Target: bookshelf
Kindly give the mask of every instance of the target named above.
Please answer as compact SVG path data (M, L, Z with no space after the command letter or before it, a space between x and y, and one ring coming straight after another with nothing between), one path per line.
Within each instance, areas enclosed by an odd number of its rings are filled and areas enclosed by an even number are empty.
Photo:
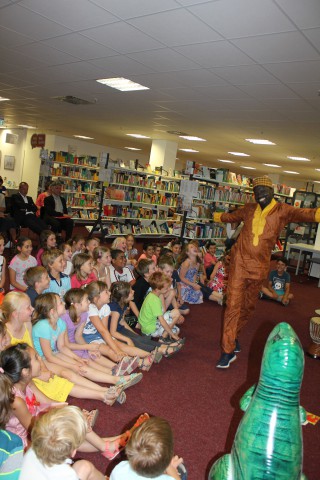
M64 186L62 193L67 202L68 212L75 221L80 220L96 220L98 216L98 212L99 194L101 190L101 184L99 181L99 165L97 157L85 155L76 156L67 152L60 151L60 152L51 151L49 157L49 169L46 176L40 175L39 184L43 187L44 183L49 180L61 180Z

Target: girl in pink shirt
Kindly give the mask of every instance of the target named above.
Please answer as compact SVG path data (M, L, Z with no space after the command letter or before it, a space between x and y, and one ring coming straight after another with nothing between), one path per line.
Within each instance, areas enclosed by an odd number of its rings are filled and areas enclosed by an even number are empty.
M72 260L74 273L71 277L71 288L80 288L86 286L92 282L98 280L94 272L94 263L93 258L88 254L82 253L74 256Z

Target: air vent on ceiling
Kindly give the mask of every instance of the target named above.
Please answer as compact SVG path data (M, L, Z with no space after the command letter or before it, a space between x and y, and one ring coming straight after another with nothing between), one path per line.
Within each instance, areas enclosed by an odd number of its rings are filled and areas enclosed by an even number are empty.
M167 133L178 136L184 136L188 135L187 133L178 131L167 131Z
M55 97L53 98L56 99L62 102L71 103L69 104L78 105L87 105L96 103L96 101L89 101L72 96L68 95L69 96Z

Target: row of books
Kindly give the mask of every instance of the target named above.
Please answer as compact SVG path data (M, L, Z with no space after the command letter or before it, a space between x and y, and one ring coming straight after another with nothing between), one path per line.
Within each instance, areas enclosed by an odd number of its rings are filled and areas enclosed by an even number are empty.
M62 190L63 195L76 192L80 194L94 194L96 195L100 192L95 188L95 184L91 182L87 183L83 181L68 180L64 180L63 185L63 192Z
M130 233L137 235L144 235L142 234L148 235L152 234L156 235L171 234L171 230L166 222L160 224L150 224L149 226L145 226L141 224L136 225L132 224L112 223L108 224L104 224L104 233L107 235L126 235Z
M222 238L226 237L226 226L222 225L211 222L206 224L202 223L186 222L184 234L184 237L193 238Z
M141 218L144 219L165 219L168 213L167 210L163 210L154 208L149 208L133 206L121 205L112 205L108 204L104 206L104 215L107 217L119 217L135 219Z
M162 179L161 180L154 176L142 176L137 174L133 174L120 172L115 171L113 177L113 183L128 185L153 189L160 190L165 190L165 191L178 193L180 189L180 182L172 181L166 181Z
M84 180L99 181L99 177L97 172L93 170L89 169L85 167L80 168L77 166L66 166L57 164L53 164L50 170L50 176L60 176L74 178Z
M230 186L218 186L204 185L200 185L198 191L198 199L210 200L215 201L230 201L240 203L247 203L253 201L253 197L251 193L247 193L236 189Z
M122 199L125 201L134 202L138 202L157 205L163 205L175 207L177 206L177 194L173 193L164 193L158 192L152 193L146 190L142 190L138 188L128 187L123 186L120 190L116 190L116 192L123 191Z
M86 195L81 196L77 196L72 194L69 194L64 196L65 199L68 207L80 207L84 208L93 207L97 207L96 197L94 196L84 196Z
M59 151L61 152L50 151L50 160L58 162L69 163L77 165L80 165L94 167L98 167L98 161L97 157L93 156L84 155L80 156L76 156L68 152Z
M79 210L75 212L70 212L72 216L72 218L76 219L76 218L93 220L97 220L98 218L98 211L86 210L82 209L84 210Z

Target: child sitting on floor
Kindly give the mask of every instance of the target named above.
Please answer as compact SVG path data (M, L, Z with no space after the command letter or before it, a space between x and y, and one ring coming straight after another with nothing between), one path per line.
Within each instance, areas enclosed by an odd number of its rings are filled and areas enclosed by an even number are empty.
M161 337L161 340L166 340L171 337L174 340L179 341L179 328L175 326L180 316L179 310L175 309L163 313L163 308L160 296L166 294L171 287L171 279L167 277L161 272L155 272L149 277L148 281L152 290L146 297L143 303L138 319L143 334L155 337Z
M290 274L286 271L287 267L287 259L283 257L277 260L276 266L276 270L272 270L269 275L268 287L262 287L260 297L275 300L281 303L286 306L288 305L290 300L293 299L293 295L290 291L290 285L291 281Z
M40 242L40 248L37 253L36 258L38 266L42 266L42 255L44 251L56 248L57 245L55 233L50 230L43 230L41 233L39 238Z
M198 283L199 277L200 275L200 280L204 285L204 277L202 271L202 260L199 254L199 250L197 246L194 242L190 242L185 247L177 262L178 273L181 280L181 297L183 301L192 304L199 304L203 303L203 296L200 285Z
M131 285L135 283L135 279L130 269L125 266L127 261L125 254L122 250L118 249L111 249L112 264L110 267L110 279L112 283L119 281L125 281L130 283Z
M204 255L204 267L207 279L210 279L211 274L218 260L215 254L216 254L216 243L212 241L208 241L205 246L206 248L206 252Z
M182 318L181 317L177 324L183 323L184 319L182 315L186 315L190 313L190 309L181 300L181 296L179 296L180 286L181 280L178 274L174 269L174 259L170 256L164 255L160 257L158 263L158 267L159 271L161 271L171 280L172 284L170 289L165 296L162 296L164 311L168 309L171 310L175 308L179 310Z
M90 255L92 258L92 254L95 248L99 247L100 243L100 239L99 239L95 237L92 237L87 239L85 244L86 246L86 253Z
M111 473L110 480L142 480L147 479L164 480L168 479L181 480L187 480L186 470L183 464L183 459L173 455L173 434L169 423L163 419L158 417L154 417L149 419L136 429L129 441L126 447L126 454L129 461L124 461L117 465Z
M71 287L70 277L62 273L64 269L64 263L63 254L60 250L56 249L52 249L43 253L42 258L43 265L47 270L49 274L50 279L50 283L48 288L43 292L45 293L49 292L56 293L62 298Z
M60 243L59 248L63 254L64 263L64 267L63 274L70 276L72 272L73 265L72 264L72 248L68 242L65 242L61 244Z
M152 260L155 264L156 266L157 262L157 257L154 252L154 246L151 244L147 242L146 241L143 245L143 252L140 256L138 260L138 264L142 259L147 259Z
M110 274L111 258L111 254L110 249L105 246L100 246L95 248L93 252L94 268L94 272L96 276L97 280L103 281L107 285L110 290L111 284Z
M38 295L42 294L45 290L49 288L50 278L46 269L42 266L35 266L37 267L32 267L28 269L25 273L24 280L28 287L25 292L30 299L32 307L34 307L35 301Z
M78 288L85 287L93 281L97 280L94 270L94 263L91 255L84 253L75 255L72 260L74 273L71 277L71 288Z
M16 246L18 253L14 256L9 265L10 290L27 291L27 286L24 280L24 273L28 268L36 266L37 262L36 258L31 255L32 249L32 243L30 239L26 237L22 236L18 238Z
M85 237L81 234L77 234L70 240L67 242L71 245L72 251L72 257L77 254L86 252L85 251Z

